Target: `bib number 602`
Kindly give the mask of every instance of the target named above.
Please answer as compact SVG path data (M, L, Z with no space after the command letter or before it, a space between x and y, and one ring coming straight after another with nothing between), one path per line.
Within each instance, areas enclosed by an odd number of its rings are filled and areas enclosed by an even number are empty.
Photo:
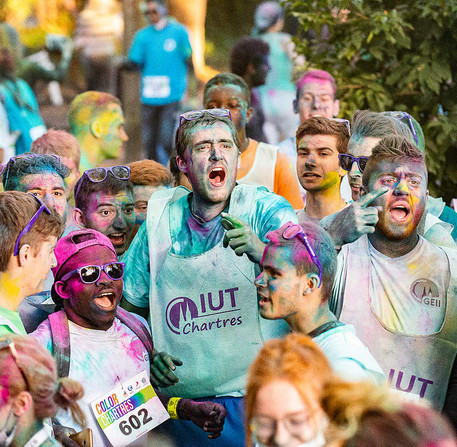
M136 430L141 428L141 426L146 424L154 419L149 416L147 410L144 408L138 411L138 415L132 414L128 419L128 421L124 421L120 422L119 427L122 434L126 436L130 435L134 429ZM142 422L140 419L142 416Z

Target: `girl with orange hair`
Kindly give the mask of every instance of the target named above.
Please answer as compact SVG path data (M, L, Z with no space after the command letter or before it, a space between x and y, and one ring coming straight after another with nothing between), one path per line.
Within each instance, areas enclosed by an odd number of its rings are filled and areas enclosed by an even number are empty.
M247 427L247 447L257 446L280 447L318 447L326 445L323 433L327 420L320 404L323 389L332 377L332 372L329 362L318 346L309 337L294 332L283 339L275 339L267 341L250 367L245 400Z
M73 417L81 425L85 425L84 416L76 402L83 394L82 386L77 382L67 378L61 379L57 378L55 361L47 350L41 347L35 339L16 335L12 335L6 338L0 338L0 447L22 447L26 446L41 447L61 446L58 442L50 438L43 424L43 419L55 416L59 407L70 409Z

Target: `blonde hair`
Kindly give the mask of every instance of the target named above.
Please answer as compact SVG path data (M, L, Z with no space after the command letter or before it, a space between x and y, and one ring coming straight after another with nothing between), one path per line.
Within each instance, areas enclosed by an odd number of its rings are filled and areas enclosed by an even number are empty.
M273 339L266 342L249 368L249 373L245 399L246 417L246 439L248 447L252 447L250 423L252 419L257 393L261 388L274 380L288 380L296 389L306 405L313 406L312 400L315 395L320 397L325 384L333 377L329 362L318 346L310 337L297 333L293 333L282 339Z
M432 409L425 406L409 403L402 403L386 386L378 386L370 382L345 382L336 380L328 383L323 392L321 404L330 421L327 433L327 439L342 447L423 447L432 445L439 446L442 442L452 443L447 445L456 446L456 438L450 425L442 416Z
M8 398L14 397L26 390L32 397L34 405L35 418L39 420L55 416L59 408L70 409L72 416L76 423L82 427L86 425L85 417L77 402L85 394L82 385L72 379L66 378L58 379L55 361L49 352L39 344L36 340L29 336L9 335L8 337L14 344L17 355L17 360L10 349L5 348L0 351L0 382L5 391L1 393ZM0 340L4 341L5 337Z

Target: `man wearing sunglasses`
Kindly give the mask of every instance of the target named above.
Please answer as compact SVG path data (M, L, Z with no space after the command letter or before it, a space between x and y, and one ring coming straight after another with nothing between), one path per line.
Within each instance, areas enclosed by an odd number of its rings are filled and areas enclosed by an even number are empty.
M153 351L153 343L144 320L118 308L123 286L124 264L117 261L117 254L108 238L95 230L86 229L73 232L59 240L55 249L57 264L53 270L55 281L51 294L58 307L64 309L49 316L32 335L53 354L57 361L59 377L71 377L82 384L85 392L80 404L85 414L88 426L94 431L94 446L111 446L97 422L97 416L91 410L91 403L145 370L149 378L150 363L149 358ZM218 437L224 423L225 411L221 406L208 402L199 404L185 399L179 399L175 413L168 409L177 418L191 420L200 427L206 426L205 438L209 433L211 437ZM61 411L57 416L60 425L81 431L82 427L77 426L68 413ZM166 408L171 399L166 396L158 395ZM146 446L148 437L144 437L134 446ZM66 445L73 445L66 439Z
M393 135L403 136L417 146L414 134L409 130L408 125L393 116L401 116L398 112L385 112L396 114L392 116L366 110L355 112L352 123L352 134L349 141L347 154L340 154L340 167L348 172L349 180L352 190L352 197L355 202L351 204L337 215L328 216L320 223L331 235L337 247L353 242L363 235L373 233L378 220L379 209L371 203L384 193L385 189L381 188L376 191L372 191L361 198L362 175L374 148L382 138ZM457 247L451 235L452 226L427 212L423 217L418 230L426 239L440 246ZM427 211L431 206L427 203ZM419 142L423 140L418 138Z
M133 195L133 187L130 181L130 168L123 166L115 166L108 168L94 168L85 171L75 186L75 202L74 219L79 228L88 228L96 230L108 237L115 248L119 257L123 255L131 243L135 222L135 217Z
M349 121L330 119L323 117L312 117L302 122L297 131L297 174L301 185L306 191L306 207L296 213L300 221L311 219L316 222L329 215L340 211L346 206L346 202L342 199L340 192L341 181L346 172L340 166L338 156L345 155L349 138Z
M56 264L53 249L63 229L62 221L55 210L50 210L34 196L16 191L0 192L0 267L0 334L10 333L27 334L18 313L18 306L29 295L37 294L42 291L51 267Z
M56 155L25 153L11 158L3 169L3 184L5 191L20 191L32 194L44 203L48 209L55 210L65 223L68 207L66 195L66 187L65 180L69 174L69 170ZM19 308L19 313L27 332L33 331L47 316L54 308L50 295L50 291L53 281L52 273L50 272L41 292L39 294L29 296L22 302ZM65 231L70 231L77 228L74 223L67 227Z
M457 368L451 373L457 352L457 333L455 325L457 320L456 295L457 287L457 255L455 249L436 246L419 235L418 227L427 204L427 171L423 155L409 140L395 135L383 139L375 146L363 173L362 184L366 193L385 188L385 193L373 201L373 205L379 207L379 219L372 233L361 237L355 242L343 246L339 256L339 266L331 301L331 308L341 320L354 325L361 340L366 343L389 377L390 386L400 392L406 399L429 400L435 408L441 410L456 381Z
M162 353L153 358L153 379L161 388L173 385L171 393L177 392L187 397L217 396L216 401L227 407L228 417L223 434L214 446L244 446L243 413L243 391L247 369L265 339L284 334L277 322L259 321L256 289L253 283L263 253L265 234L290 220L296 222L295 213L286 200L260 187L236 184L237 169L240 158L235 129L227 109L215 109L194 111L181 115L176 137L177 163L180 170L186 174L192 186L193 193L182 187L155 192L149 201L146 222L140 228L125 258L126 274L124 293L126 309L149 317L156 345ZM204 445L205 440L191 427L172 423L164 427L178 446Z
M260 305L260 315L266 319L285 319L292 331L309 335L322 349L330 361L335 372L347 380L354 381L368 379L380 382L385 379L383 372L367 348L357 337L353 327L339 322L329 308L329 300L337 267L335 247L329 235L314 222L305 222L300 226L289 222L278 229L267 234L268 242L261 262L262 272L256 279L255 284L261 297Z

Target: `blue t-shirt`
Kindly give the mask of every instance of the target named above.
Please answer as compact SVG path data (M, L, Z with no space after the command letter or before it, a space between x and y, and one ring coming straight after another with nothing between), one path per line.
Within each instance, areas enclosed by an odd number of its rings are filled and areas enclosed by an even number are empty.
M190 194L179 199L171 204L170 215L174 217L170 218L171 252L180 256L190 256L203 253L213 248L224 236L225 230L220 223L221 215L208 222L203 224L196 220L190 211ZM124 259L126 265L124 277L124 295L131 304L140 307L149 307L149 256L148 233L146 222L140 228ZM278 228L289 221L297 223L297 218L290 204L283 198L266 190L265 188L259 187L256 192L255 208L250 215L249 224L259 238L265 242L267 233Z
M0 97L3 103L7 116L9 124L10 132L19 131L20 134L16 142L16 156L30 150L31 143L37 138L47 131L40 115L38 104L35 96L32 90L26 82L19 78L15 82L8 80L2 81L0 85Z
M141 103L148 105L162 105L180 101L187 87L187 59L193 54L186 28L177 22L168 22L164 29L156 30L153 24L138 31L135 36L129 54L130 60L141 67L142 72L141 89Z

